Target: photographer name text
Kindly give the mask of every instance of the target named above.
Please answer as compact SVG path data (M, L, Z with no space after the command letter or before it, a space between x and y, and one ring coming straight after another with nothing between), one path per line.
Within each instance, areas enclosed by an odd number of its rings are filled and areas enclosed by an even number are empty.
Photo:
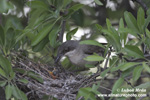
M117 89L118 92L146 92L146 89L142 88L131 88L133 89L127 88L120 88L122 89Z

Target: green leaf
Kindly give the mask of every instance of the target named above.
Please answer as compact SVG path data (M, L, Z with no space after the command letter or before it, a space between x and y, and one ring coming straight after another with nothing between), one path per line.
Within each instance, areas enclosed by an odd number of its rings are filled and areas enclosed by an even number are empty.
M112 25L109 19L107 17L106 21L107 27L109 31L112 29L109 29L113 26Z
M145 18L145 14L143 9L141 8L139 8L137 15L137 22L138 28L139 28L141 33L144 33L144 29L142 28L144 28Z
M72 0L63 0L63 6L66 7L70 2L71 4Z
M128 27L133 30L137 33L140 33L137 25L135 17L129 12L126 11L124 14L125 20L127 24Z
M13 91L11 86L12 85L8 84L5 89L5 91L6 99L9 100L10 99L12 95L12 91Z
M141 84L135 87L136 88L146 88L144 89L150 88L150 82L146 82L146 83Z
M19 81L25 84L28 84L29 81L26 79L19 79Z
M43 9L48 10L48 5L45 3L41 1L29 1L31 2L27 2L27 5L32 8L39 9Z
M99 88L100 84L100 83L99 81L97 85L95 84L93 84L92 89L93 92L97 90Z
M6 85L7 81L0 81L0 87L4 87Z
M120 85L121 87L124 81L124 79L123 78L119 78L115 83L113 86L112 91L112 93L115 93L118 88L120 88Z
M5 45L8 52L15 44L15 31L11 26L7 31L5 35L6 36Z
M122 49L121 48L120 37L118 33L114 27L111 27L110 29L112 33L112 34L108 36L111 36L113 38L116 44L117 51L118 50Z
M136 37L138 36L134 30L127 28L119 28L118 32L123 33L128 33Z
M88 87L86 88L80 88L79 93L78 91L77 99L82 96L83 96L85 100L89 100L88 99L92 100L96 100L95 96L96 95L92 93L92 88Z
M96 4L102 6L100 5L104 5L99 1L101 0L94 0Z
M42 23L52 20L51 18L53 17L50 13L50 11L48 16L48 13L43 10L45 9L37 9L32 11L31 9L32 12L30 13L30 17L28 25L25 30L28 29L33 29L31 30L37 29L40 25L41 27Z
M121 67L120 65L120 70L123 71L124 71L134 66L139 64L140 63L129 62L128 63L124 63ZM118 67L119 67L119 66L118 65Z
M143 69L143 67L142 66L138 66L134 68L133 73L133 80L136 81L138 80L140 76Z
M72 36L78 31L78 28L74 28L74 29L68 32L66 36L67 41L68 40L71 40Z
M35 74L35 73L30 71L30 72L27 73L28 76L40 82L41 83L43 83L43 79L37 74Z
M31 34L33 33L29 32L33 30L29 29L26 29L24 30L23 30L22 34L17 37L16 39L16 43L21 40L22 40L22 38L26 36L26 35L30 33ZM30 38L30 37L29 36L29 38Z
M21 100L21 95L20 97L19 89L13 85L12 84L12 88L13 92L12 91L13 96L19 100Z
M123 71L121 75L123 79L124 78L130 76L133 72L133 68L131 67L127 69L128 70Z
M146 12L147 15L150 15L150 10L149 8Z
M20 73L26 75L24 74L28 72L23 69L19 68L13 68L13 70Z
M142 52L137 46L131 45L126 45L124 49L125 52L130 56L137 58L144 58L144 56Z
M112 27L110 27L109 30L103 29L102 32L106 34L107 41L112 45L113 45L116 50L119 51L121 48L120 38L117 31Z
M10 74L10 78L8 79L14 79L16 74L16 73L12 71Z
M111 73L112 72L116 71L120 69L121 71L125 71L130 68L134 66L140 64L138 63L133 62L129 62L127 63L122 63L117 66L118 67L114 67L111 69Z
M102 44L94 40L84 40L79 43L82 44L93 45L98 46L104 48L105 48Z
M72 19L75 25L79 27L80 25L80 27L84 27L85 23L85 15L83 10L81 9L79 9L79 10L73 13L73 15L71 15L71 19ZM88 22L87 21L87 23L88 23Z
M64 20L65 18L66 20L70 18L73 13L75 13L75 12L83 7L83 4L77 4L68 9L68 11L67 15L64 16Z
M77 99L82 96L87 96L87 95L91 89L92 88L86 87L88 88L80 88L79 93L78 91Z
M7 60L9 59L4 58L1 54L0 57L0 64L4 70L7 76L12 72L12 68L11 63Z
M146 31L146 35L150 40L150 32L147 28Z
M13 8L13 6L11 2L9 1L4 0L0 0L0 13L4 13L8 12L9 9Z
M95 25L97 29L101 32L101 31L103 28L101 25L97 24Z
M43 49L48 42L48 40L49 42L48 37L45 37L44 39L40 41L37 45L33 46L32 50L35 52L39 52L39 51L43 50Z
M150 7L146 12L147 15L150 15Z
M124 22L122 17L119 22L119 29L122 28L124 28Z
M58 35L59 29L57 28L55 28L50 32L49 37L50 44L54 49L57 45L56 46L57 41L56 43L57 37L57 33Z
M106 76L105 75L111 70L109 68L107 69L102 72L101 73L100 75L102 78Z
M124 32L121 30L124 29L124 22L122 18L121 18L119 22L119 26L118 32L120 32L120 37L122 41L124 44L125 46L127 38L129 32ZM120 29L122 32L119 31ZM127 27L127 29L128 29L128 28ZM135 32L135 34L136 34L136 33Z
M4 31L2 26L0 24L0 44L3 45L4 45L5 40L5 36Z
M97 100L95 94L91 92L90 91L89 95L88 95L84 98L87 100L91 99L89 100Z
M119 22L119 29L118 30L122 28L124 28L124 23L122 17ZM120 32L120 36L122 40L123 39L125 38L125 33L127 32Z
M69 10L73 10L74 12L80 9L85 5L82 4L77 4L75 5L70 8L69 9Z
M12 86L13 93L12 93L14 97L18 99L19 100L28 100L27 97L24 92L23 92L19 89L17 89L19 88L13 85Z
M143 66L146 71L150 73L150 66L149 66L144 62L143 61Z
M85 67L88 68L92 68L96 67L96 66L88 64L85 64Z
M23 91L20 90L21 95L22 99L23 100L28 100L28 99L26 95Z
M1 76L6 77L6 74L3 69L0 68L0 75L3 75Z
M150 15L148 15L148 16L145 20L144 28L145 30L148 26L150 22Z
M22 34L25 34L24 37L25 35L31 40L36 36L33 31L31 33L30 28L27 33L28 34L24 33ZM21 38L20 40L22 40ZM23 37L22 36L22 38L23 38Z
M92 91L93 93L99 95L97 94L101 94L98 90L100 86L100 82L98 82L97 85L95 83L92 87ZM104 100L104 97L100 96L101 100Z
M37 45L38 43L46 37L53 27L55 23L53 23L53 24L45 26L46 27L42 27L44 28L40 30L40 31L33 40L31 44L33 46Z
M104 59L104 58L98 55L92 55L85 57L84 60L89 61L103 61Z

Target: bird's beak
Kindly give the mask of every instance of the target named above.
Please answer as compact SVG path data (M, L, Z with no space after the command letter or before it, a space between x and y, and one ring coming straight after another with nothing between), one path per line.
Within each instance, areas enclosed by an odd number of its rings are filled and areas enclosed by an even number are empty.
M60 60L62 56L61 53L59 56L58 54L55 60L55 63L58 63Z

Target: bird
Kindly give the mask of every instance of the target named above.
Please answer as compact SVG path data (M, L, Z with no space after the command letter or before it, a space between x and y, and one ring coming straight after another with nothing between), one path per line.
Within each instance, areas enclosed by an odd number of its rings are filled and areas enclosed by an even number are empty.
M77 66L78 67L85 67L86 64L95 65L99 64L98 63L98 61L87 61L83 59L86 57L92 55L95 53L99 55L100 56L104 56L104 53L105 49L99 46L84 44L80 44L80 41L76 40L69 40L63 43L58 47L57 56L55 60L55 64L56 63L60 62L60 59L64 56L68 57L68 58L72 64Z

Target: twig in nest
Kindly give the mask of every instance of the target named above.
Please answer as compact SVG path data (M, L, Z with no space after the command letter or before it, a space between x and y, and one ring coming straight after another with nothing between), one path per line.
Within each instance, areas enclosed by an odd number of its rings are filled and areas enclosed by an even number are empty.
M28 58L21 55L18 54L20 53L15 53L17 54L13 54L14 59L12 61L13 65L13 69L14 68L25 70L25 72L27 72L25 75L21 75L25 73L21 73L18 71L16 71L16 80L25 79L29 81L27 84L20 83L16 83L21 87L25 87L25 93L30 94L30 96L31 97L33 98L28 100L33 100L34 97L38 100L37 98L41 99L43 95L48 95L54 97L58 99L71 100L75 100L77 93L77 91L80 89L77 87L80 87L82 83L81 79L82 80L88 77L86 77L82 75L74 75L64 72L60 72L58 77L60 78L56 79L52 79L48 73L46 72L48 71L47 68L53 69L55 67L51 66L48 66L48 65L35 62ZM38 73L38 77L36 78L40 77L43 81L43 83L29 76L28 77L28 71L29 73L31 72L35 73L36 76ZM31 94L32 93L33 93L34 92L34 94L35 95ZM74 92L75 90L76 92L76 93ZM32 92L29 91L34 91ZM29 97L29 95L27 96ZM83 86L84 88L84 85Z

